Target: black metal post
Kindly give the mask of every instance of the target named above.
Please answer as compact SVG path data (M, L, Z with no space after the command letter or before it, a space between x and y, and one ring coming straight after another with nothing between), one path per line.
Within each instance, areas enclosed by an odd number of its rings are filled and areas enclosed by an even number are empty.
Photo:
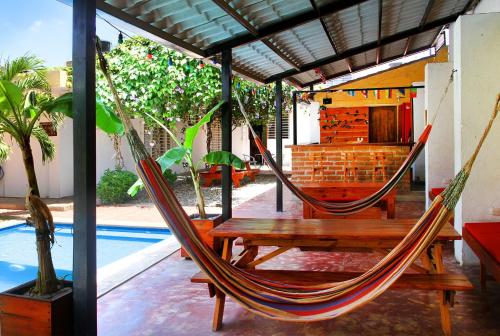
M283 161L282 154L282 80L278 79L275 84L276 96L276 106L275 104L276 112L276 163L281 170ZM276 181L276 207L278 212L283 212L283 187L281 182L278 178Z
M314 91L314 85L310 85L309 88L310 91Z
M221 126L222 130L222 150L230 152L232 151L232 108L231 85L231 81L232 71L231 67L232 59L232 51L230 49L222 52L222 65L221 69L222 91L222 99L224 103L221 108L222 110L222 121ZM225 220L232 218L232 190L231 167L227 166L222 166L222 176L221 180L222 196L222 215Z
M292 97L293 107L293 145L297 145L297 136L298 138L297 131L297 94L294 90Z
M74 121L73 133L74 177L74 224L73 261L74 335L97 335L96 247L96 127L95 57L96 0L73 0L73 93L74 101L73 105Z

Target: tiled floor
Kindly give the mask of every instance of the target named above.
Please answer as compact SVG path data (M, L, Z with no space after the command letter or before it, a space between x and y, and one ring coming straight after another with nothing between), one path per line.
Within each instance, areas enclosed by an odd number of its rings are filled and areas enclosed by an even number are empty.
M190 283L189 279L198 269L192 261L183 260L176 253L101 298L98 302L99 335L191 335L273 335L277 336L300 335L441 335L437 293L417 291L388 291L374 301L358 310L333 320L313 323L287 323L266 319L250 313L229 299L226 305L223 329L217 333L210 332L214 300L209 298L206 286ZM500 335L500 286L492 282L488 292L482 295L478 289L467 293L457 293L455 306L452 311L453 335ZM294 250L271 261L264 267L277 268L286 264L287 268L311 270L343 270L347 271L362 270L371 266L378 258L376 254L304 252ZM301 203L285 193L285 212L278 214L274 212L275 206L274 191L270 191L234 210L234 217L266 217L272 214L279 217L297 217L301 212ZM423 210L423 202L397 202L397 217L419 217ZM449 269L460 270L452 257L450 246L446 250L446 264ZM462 269L477 286L478 272L476 266Z

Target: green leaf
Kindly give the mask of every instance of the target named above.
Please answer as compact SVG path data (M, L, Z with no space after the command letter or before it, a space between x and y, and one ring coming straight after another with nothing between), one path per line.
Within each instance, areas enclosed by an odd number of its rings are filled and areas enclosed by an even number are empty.
M161 168L162 172L171 167L172 165L181 163L187 152L187 149L183 147L174 147L164 153L162 156L158 157L156 161L157 161Z
M156 160L160 166L162 173L163 173L173 165L176 164L180 164L187 152L186 148L182 147L174 147L167 151L161 156L156 159ZM142 181L143 180L139 179L128 189L127 193L133 198L144 186Z
M108 134L115 134L122 135L124 132L124 125L116 114L98 99L96 99L96 126ZM45 106L46 110L50 113L54 112L61 113L70 118L74 118L73 111L73 97L72 93L66 93Z
M204 162L213 165L224 165L231 166L237 169L246 169L246 164L240 158L233 154L229 152L225 151L214 151L205 155L202 159Z
M23 94L21 89L17 86L9 81L1 80L0 83L0 113L4 114L11 113L15 113L19 107L23 105Z
M134 197L144 186L142 181L140 178L127 190L127 194L128 194L132 197Z
M216 106L209 111L197 124L186 129L185 137L184 146L187 149L192 149L193 143L199 131L200 127L209 122L212 116L215 112L218 108L219 109L223 102L219 102Z

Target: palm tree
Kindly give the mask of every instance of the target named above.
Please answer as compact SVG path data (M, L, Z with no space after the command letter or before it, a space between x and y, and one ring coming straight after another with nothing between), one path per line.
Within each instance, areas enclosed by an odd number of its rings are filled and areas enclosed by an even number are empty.
M50 212L45 204L41 201L33 157L31 140L35 138L41 149L43 163L53 159L55 155L55 146L45 131L38 123L43 114L53 120L55 125L65 115L72 118L72 94L66 94L54 100L49 92L46 69L38 58L30 55L26 55L0 65L0 161L7 159L11 148L4 140L5 135L10 135L20 148L29 186L27 205L37 234L38 272L36 284L32 292L39 295L51 294L57 291L60 283L56 277L52 261L51 252L54 229ZM97 126L108 133L123 133L123 126L116 115L99 102L96 102Z
M39 126L39 121L51 99L48 91L49 87L46 75L46 70L41 60L31 55L27 55L13 60L7 60L0 68L0 160L7 160L11 148L4 142L4 136L9 135L18 145L22 153L23 161L29 186L29 195L39 201L40 194L34 164L31 140L33 138L39 143L42 154L42 161L45 162L53 159L55 154L55 146L43 128ZM43 217L31 203L28 207L37 235L37 246L39 265L39 270L34 292L41 295L53 293L58 289L58 281L53 267L50 248L53 234L50 211ZM43 209L48 208L41 202Z

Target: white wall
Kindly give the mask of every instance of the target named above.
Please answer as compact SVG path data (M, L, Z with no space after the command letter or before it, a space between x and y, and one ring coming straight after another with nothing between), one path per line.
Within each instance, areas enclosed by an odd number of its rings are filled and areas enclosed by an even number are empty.
M115 151L114 151L111 139L107 134L100 130L96 130L96 182L97 184L104 173L106 169L115 170ZM125 137L121 137L121 151L124 161L124 170L127 170L136 173L135 162L131 150ZM144 128L142 119L135 119L131 122L141 139L144 139Z
M417 97L413 99L413 132L415 140L419 137L423 130L425 126L425 88L417 88ZM425 181L425 153L420 153L415 162L412 166L413 170L413 181ZM422 82L415 82L411 84L415 86L421 86L425 84Z
M491 114L497 94L500 92L500 13L466 15L459 18L454 28L454 66L457 71L454 83L455 129L455 171L459 170L471 154ZM500 218L490 215L490 209L500 207L500 154L498 147L500 140L500 126L497 120L477 160L461 199L457 206L455 214L455 227L460 233L464 222L479 221L498 221ZM461 249L461 242L455 244L455 256L461 262L467 263L476 262L475 258L468 248Z
M288 112L289 122L289 134L288 138L282 138L283 148L283 167L291 167L291 148L287 147L293 144L293 114ZM276 139L267 139L267 149L274 155L276 155ZM299 136L303 130L307 128L305 127L298 126L298 134ZM302 124L298 122L298 125ZM299 117L300 114L296 115ZM319 130L318 133L319 135Z
M478 4L474 10L473 14L479 14L495 12L500 12L500 1L498 0L481 0Z
M439 113L436 119L425 149L425 167L426 175L425 179L426 191L426 207L430 205L429 192L432 188L445 186L450 179L454 176L454 167L453 98L453 83L451 83L445 95L445 91L448 84L453 67L451 63L428 63L425 68L425 108L428 113L429 122ZM441 100L442 102L438 112L437 110Z
M56 147L55 159L43 165L41 157L41 151L38 142L32 138L32 148L35 164L35 169L40 191L41 197L59 198L73 195L73 121L67 117L57 132L57 136L51 138ZM24 197L28 189L28 184L21 152L17 144L6 138L7 142L11 145L12 151L8 160L2 163L5 174L4 178L0 182L0 196L5 197ZM96 162L96 184L106 169L115 169L114 152L110 138L100 130L96 130L96 147L97 151ZM135 173L135 164L130 150L125 138L122 138L122 143L121 147L126 169ZM143 138L143 129L141 120L133 120L132 123L136 128L141 138Z
M297 144L304 144L319 143L320 139L320 128L318 120L319 118L319 109L320 105L319 102L312 102L311 104L299 103L297 105L297 123L298 127L297 136Z

